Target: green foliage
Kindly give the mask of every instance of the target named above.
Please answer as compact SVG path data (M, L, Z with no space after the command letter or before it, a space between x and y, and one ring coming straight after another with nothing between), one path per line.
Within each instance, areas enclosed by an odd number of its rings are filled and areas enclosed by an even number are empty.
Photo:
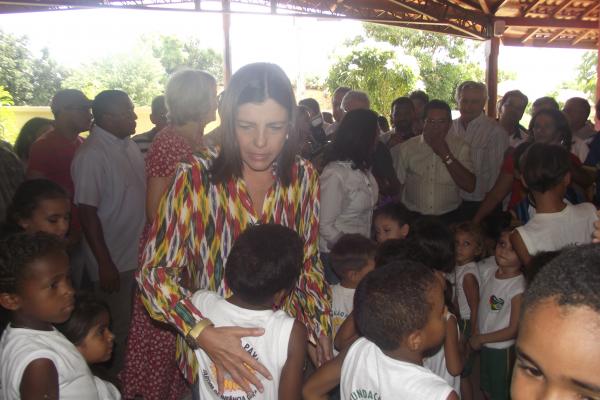
M404 52L416 58L420 71L420 77L430 98L436 98L448 102L451 106L455 106L454 93L457 86L464 80L484 81L485 77L482 68L472 60L473 54L481 51L481 42L471 41L453 36L404 28L398 28L376 24L364 23L364 27L367 37L382 42L387 42L394 46L402 48Z
M37 106L48 106L53 96L61 87L62 81L69 76L69 71L50 57L48 49L44 47L41 58L33 60L32 69L32 81L33 87L32 96L29 104Z
M598 55L598 51L586 51L584 54L577 68L576 84L576 88L584 92L588 97L593 99L595 96L597 75Z
M132 53L120 54L103 58L81 67L62 83L64 88L77 88L83 91L88 97L93 98L102 90L117 89L127 92L135 105L149 105L154 97L161 94L163 90L162 80L165 76L165 71L159 60L153 57L150 52L140 49Z
M152 49L154 56L159 59L167 74L169 75L181 68L191 68L203 70L214 76L218 82L223 82L223 58L221 54L213 49L202 48L199 40L195 39L191 39L184 41L176 37L170 36L161 36L153 40Z
M375 47L365 46L360 48L355 48L348 54L339 58L335 64L330 68L326 84L331 91L340 86L349 86L366 92L371 100L371 108L382 115L387 115L392 101L397 97L404 94L414 87L417 81L418 73L403 63L392 50L382 50Z
M11 95L4 87L0 86L0 139L6 140L13 144L15 138L6 135L11 132L15 132L15 117L13 112L10 106L14 105L13 97Z

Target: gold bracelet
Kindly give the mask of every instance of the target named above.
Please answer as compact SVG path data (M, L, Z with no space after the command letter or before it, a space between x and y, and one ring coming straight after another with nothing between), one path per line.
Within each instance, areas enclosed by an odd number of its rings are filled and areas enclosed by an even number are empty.
M207 317L199 322L188 332L187 336L197 339L198 337L203 331L206 327L210 326L214 326L214 325L211 320L210 321Z

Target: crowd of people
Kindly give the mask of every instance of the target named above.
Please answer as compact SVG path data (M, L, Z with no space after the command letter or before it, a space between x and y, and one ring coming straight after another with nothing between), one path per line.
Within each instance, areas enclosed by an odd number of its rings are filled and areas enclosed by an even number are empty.
M416 90L392 101L389 120L370 109L370 97L359 88L339 87L332 94L332 113L322 112L315 98L297 101L290 81L280 67L258 62L239 69L219 96L215 79L207 72L185 69L171 75L163 94L152 101L152 130L137 135L135 106L125 91L105 90L90 101L79 89L60 90L51 101L52 120L35 118L24 125L14 146L0 145L0 301L3 333L0 342L0 399L180 400L185 399L480 399L600 398L600 344L600 243L600 225L596 209L600 137L588 120L592 109L585 98L569 98L563 109L549 96L534 101L528 129L520 124L530 99L519 90L507 92L498 103L498 120L486 116L487 88L482 82L464 81L455 91L460 116L453 120L450 105ZM220 126L205 134L205 127L218 117Z

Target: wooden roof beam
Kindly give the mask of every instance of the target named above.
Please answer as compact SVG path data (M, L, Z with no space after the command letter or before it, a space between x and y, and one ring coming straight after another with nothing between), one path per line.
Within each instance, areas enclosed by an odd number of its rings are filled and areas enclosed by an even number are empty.
M573 0L566 0L560 5L559 5L557 9L552 13L552 17L556 17L558 15L570 6L575 1Z
M523 27L548 28L575 29L587 29L594 30L598 29L598 21L583 21L576 19L541 18L508 17L504 18L498 18L498 20L502 20L506 22L506 26Z
M525 17L529 11L536 7L542 0L536 0L524 8L521 14L522 17Z
M560 29L560 30L549 38L546 43L549 44L553 42L561 36L566 30L567 29Z
M571 43L574 46L585 39L590 32L588 31L584 31L574 39Z
M600 3L593 3L585 9L582 13L579 18L581 18L582 19L587 17L593 12L597 9L600 8Z
M500 10L505 4L509 2L509 0L502 0L502 1L493 7L492 8L492 14L496 14L498 10Z
M521 38L521 43L525 43L526 42L535 36L535 35L539 30L539 28L533 28L535 29L531 29L526 36L522 39ZM504 38L503 41L504 43Z
M503 45L507 46L528 47L534 46L535 47L575 49L597 49L597 44L589 42L580 43L573 45L569 42L562 41L558 41L550 44L545 43L535 43L534 45L529 43L525 44L520 39L516 38L504 38L503 36L502 41Z
M488 5L487 0L479 0L479 3L482 11L486 14L490 14L491 12L491 10L489 4Z

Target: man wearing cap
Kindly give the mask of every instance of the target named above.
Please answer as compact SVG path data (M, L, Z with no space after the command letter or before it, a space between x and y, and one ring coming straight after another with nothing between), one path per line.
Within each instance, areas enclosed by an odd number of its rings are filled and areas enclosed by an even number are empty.
M44 134L33 143L30 148L29 159L26 175L27 179L43 178L51 180L63 187L69 194L72 206L71 211L71 226L69 234L70 242L70 255L72 270L72 279L75 286L79 287L83 273L83 259L82 250L80 245L81 229L79 222L78 210L73 203L74 186L71 174L71 164L77 150L84 141L79 135L83 132L88 131L92 122L91 102L81 91L73 89L65 89L57 92L52 99L50 107L55 119L54 124L54 129Z

